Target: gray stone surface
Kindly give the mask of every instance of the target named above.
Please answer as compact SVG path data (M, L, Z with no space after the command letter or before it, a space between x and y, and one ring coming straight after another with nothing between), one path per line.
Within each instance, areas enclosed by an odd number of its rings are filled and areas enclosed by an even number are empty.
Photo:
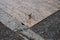
M47 40L60 40L60 10L56 12L52 15L43 20L32 27L31 28L33 31L40 35Z
M0 24L0 40L24 40L24 39L11 30L5 26L1 23Z

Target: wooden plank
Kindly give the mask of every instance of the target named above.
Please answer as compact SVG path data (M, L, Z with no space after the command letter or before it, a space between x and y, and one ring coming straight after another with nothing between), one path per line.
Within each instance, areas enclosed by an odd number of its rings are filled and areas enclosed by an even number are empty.
M18 34L20 36L24 38L24 40L28 40L32 39L37 40L44 40L44 38L43 38L31 30L26 26L22 25L21 22L17 21L14 17L10 15L1 9L0 10L0 22L2 22L5 26L6 24L6 28L7 27Z
M60 10L57 11L53 14L42 21L38 23L32 27L30 29L34 31L34 32L38 34L44 38L46 39L44 40L49 40L52 39L50 40L58 39L56 40L60 39L60 35L59 37L60 33L59 34L60 30L59 32L60 28ZM56 36L57 36L57 37L56 38Z
M56 0L13 0L15 1L11 0L0 0L0 7L1 5L0 9L1 8L9 14L16 18L16 19L24 24L29 27L31 27L35 24L39 22L45 18L52 14L56 11L60 9L60 1Z

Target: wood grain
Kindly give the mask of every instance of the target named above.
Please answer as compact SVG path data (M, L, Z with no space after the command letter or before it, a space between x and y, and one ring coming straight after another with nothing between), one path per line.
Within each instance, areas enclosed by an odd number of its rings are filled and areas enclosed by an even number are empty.
M1 8L9 14L16 18L19 22L21 22L26 25L26 26L31 27L35 24L39 22L47 17L52 14L56 11L60 9L60 1L58 0L0 0L0 8ZM30 16L29 17L29 15L30 15Z

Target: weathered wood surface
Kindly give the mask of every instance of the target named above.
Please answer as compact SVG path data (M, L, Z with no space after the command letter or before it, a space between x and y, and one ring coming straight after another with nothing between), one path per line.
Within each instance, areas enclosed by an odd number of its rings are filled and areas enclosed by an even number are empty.
M6 24L6 27L10 28L10 29L18 34L18 35L23 37L24 39L25 40L33 39L36 40L45 40L43 38L31 30L26 26L22 25L21 22L17 21L17 19L14 19L16 18L10 15L6 12L1 9L0 10L0 22L2 22L5 26ZM21 30L22 30L22 31L21 32Z
M0 0L0 8L1 8L6 12L14 17L20 22L24 23L26 26L30 27L42 20L52 14L56 11L60 9L60 1L58 0Z
M60 28L60 11L59 9L56 13L55 11L55 14L53 14L42 21L36 24L32 27L31 26L31 30L32 30L36 33L45 38L45 40L60 40L60 30L59 32Z

